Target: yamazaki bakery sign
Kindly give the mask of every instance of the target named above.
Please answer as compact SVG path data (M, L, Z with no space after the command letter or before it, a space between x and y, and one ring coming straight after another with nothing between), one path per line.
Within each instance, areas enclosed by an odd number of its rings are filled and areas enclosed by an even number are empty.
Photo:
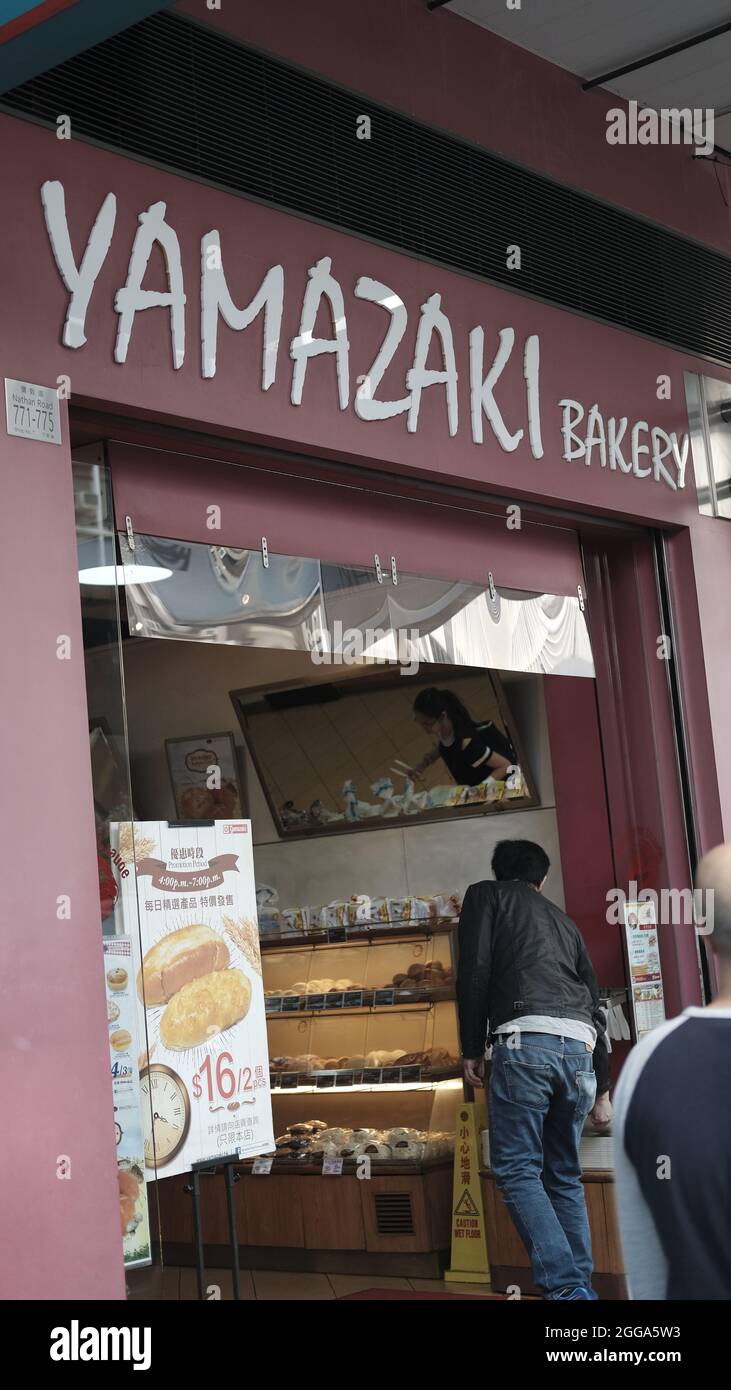
M227 282L219 231L205 231L200 241L200 376L209 380L217 375L219 322L241 333L259 321L263 329L259 390L267 393L286 373L292 407L301 407L308 393L308 367L313 359L327 354L333 358L339 411L352 410L361 421L370 423L402 417L407 432L417 434L425 393L439 391L444 395L449 437L468 434L476 446L493 439L506 455L527 446L534 460L542 460L548 431L560 431L562 458L615 475L630 475L675 491L685 488L689 451L689 435L665 429L653 420L605 413L596 402L576 400L568 390L557 399L545 400L541 380L542 341L538 333L519 334L508 324L489 336L480 322L467 329L467 344L458 343L439 291L429 294L419 308L412 359L404 374L402 394L390 399L383 391L384 378L408 333L410 313L397 288L363 273L347 284L339 279L332 257L325 254L310 265L298 310L298 331L283 339L287 282L282 263L267 267L247 304L235 304ZM117 320L114 362L125 365L139 315L153 307L168 312L173 369L180 370L186 362L186 305L192 286L185 282L179 237L166 216L166 203L159 200L140 212L124 280L112 301ZM85 345L87 311L115 235L117 196L109 191L100 205L85 246L72 245L63 183L47 180L40 189L46 227L57 269L68 296L62 339L67 348L77 350ZM355 300L370 304L382 323L381 343L367 366L358 352L355 377L349 327ZM500 378L517 358L522 375L521 419L517 419L514 394L508 404ZM143 289L151 258L163 255L168 289ZM459 379L457 361L467 346L469 389ZM324 313L330 330L323 336L315 332ZM656 399L663 400L661 377Z

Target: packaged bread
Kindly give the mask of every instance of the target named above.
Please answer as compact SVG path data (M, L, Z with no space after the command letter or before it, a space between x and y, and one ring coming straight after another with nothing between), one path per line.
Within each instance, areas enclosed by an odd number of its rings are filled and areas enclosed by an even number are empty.
M184 1050L208 1042L212 1037L237 1023L247 1014L251 1001L251 984L244 972L238 969L216 970L182 986L168 1003L160 1019L160 1037L166 1048L174 1050Z
M452 919L458 917L461 911L461 896L458 892L451 894L436 894L435 899L437 914L439 917Z
M390 1147L386 1144L377 1140L373 1140L366 1143L363 1148L363 1153L368 1155L372 1158L376 1158L388 1160L392 1157L392 1152Z
M371 919L371 901L370 896L362 894L352 896L348 904L348 923L353 926L367 924Z
M287 933L300 933L308 930L310 925L310 915L309 908L306 907L302 908L293 908L285 909L281 914L281 922L283 930Z
M335 930L339 929L348 924L349 902L339 900L329 903L327 910L327 928Z
M165 1004L182 988L201 977L227 969L230 959L228 947L221 937L208 925L194 924L169 933L161 938L144 956L141 969L137 975L137 992L140 999L148 1008Z
M414 921L424 921L436 917L436 904L433 898L422 896L413 896L408 901L408 919Z

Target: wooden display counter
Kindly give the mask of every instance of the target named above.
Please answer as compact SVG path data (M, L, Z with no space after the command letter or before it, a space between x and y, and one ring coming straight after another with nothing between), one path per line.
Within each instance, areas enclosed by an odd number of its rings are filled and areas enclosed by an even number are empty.
M626 1292L614 1197L613 1175L610 1171L586 1169L582 1175L591 1232L594 1263L593 1285L600 1298L611 1300L626 1299ZM528 1255L504 1204L491 1171L482 1169L482 1184L492 1289L503 1293L510 1285L517 1285L524 1295L540 1295L532 1279Z
M439 1276L448 1256L451 1234L452 1159L422 1166L389 1164L364 1181L346 1170L339 1176L325 1176L315 1167L298 1171L273 1171L268 1175L255 1175L243 1166L235 1190L236 1216L241 1267L348 1273L375 1273L427 1278ZM181 1175L151 1184L151 1211L155 1186L159 1197L163 1260L168 1264L194 1264L192 1200L184 1190L189 1176ZM201 1175L201 1213L206 1265L225 1268L230 1262L225 1188L223 1174Z

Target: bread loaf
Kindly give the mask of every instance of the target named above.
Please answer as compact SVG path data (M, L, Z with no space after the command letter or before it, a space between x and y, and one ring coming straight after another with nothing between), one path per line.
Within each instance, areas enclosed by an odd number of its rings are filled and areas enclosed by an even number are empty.
M166 934L146 953L137 976L137 990L139 998L148 1008L165 1004L183 987L203 976L226 969L230 959L227 945L212 928L202 924L194 924Z
M251 984L244 972L237 969L215 971L182 986L167 1005L160 1019L160 1034L162 1042L168 1049L181 1050L198 1046L241 1020L247 1014L251 1000Z

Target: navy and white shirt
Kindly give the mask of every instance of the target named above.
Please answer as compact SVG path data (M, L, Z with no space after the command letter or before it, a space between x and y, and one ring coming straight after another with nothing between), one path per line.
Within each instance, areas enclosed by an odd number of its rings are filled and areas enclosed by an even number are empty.
M622 1072L614 1101L614 1151L616 1186L621 1234L631 1298L641 1300L731 1300L731 1009L692 1008L654 1030L633 1049Z

